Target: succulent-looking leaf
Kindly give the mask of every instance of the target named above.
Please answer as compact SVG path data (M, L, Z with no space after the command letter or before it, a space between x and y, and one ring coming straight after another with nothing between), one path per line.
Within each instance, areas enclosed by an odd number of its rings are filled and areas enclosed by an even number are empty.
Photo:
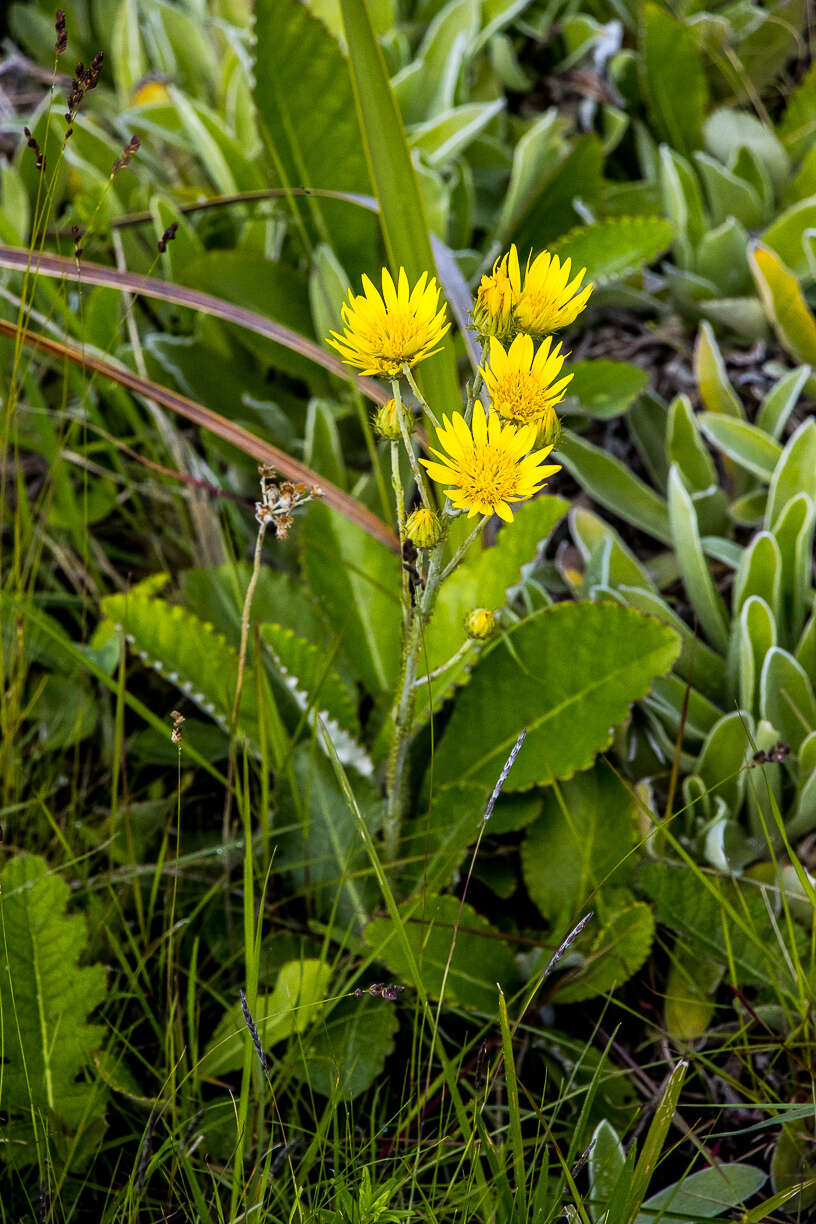
M723 601L713 583L703 551L694 505L675 464L669 476L669 513L674 547L689 597L700 622L713 645L723 651L727 649L729 620Z
M559 441L557 457L593 498L606 508L666 544L672 543L666 503L647 485L618 460L570 431L564 430Z
M694 349L694 368L702 400L706 408L711 412L725 414L731 417L744 418L744 409L728 379L724 362L710 323L704 322L700 327Z
M782 453L782 448L776 440L761 428L748 422L720 412L706 412L700 414L697 419L701 430L714 446L721 450L747 471L767 483L770 479Z
M784 740L796 751L805 738L816 729L816 700L810 680L801 666L792 655L778 647L773 647L766 656L760 680L760 709L763 717L777 729Z
M585 768L611 741L611 728L625 718L630 703L645 696L655 676L665 673L679 654L680 640L671 627L615 604L565 603L540 611L508 631L485 652L473 672L470 685L462 691L437 751L436 786L467 781L493 784L522 728L527 727L528 739L504 787L508 790L522 790L555 778L564 779Z
M104 1039L104 1028L86 1023L89 1013L105 998L106 976L103 965L78 966L88 934L85 917L65 914L70 888L59 876L50 873L44 859L22 852L10 860L0 874L0 925L2 929L3 970L0 974L0 1003L4 1032L3 1100L5 1112L37 1119L37 1129L50 1113L70 1128L86 1127L101 1116L105 1096L98 1086L76 1080ZM37 1157L33 1131L26 1136L32 1162ZM19 1164L22 1152L13 1153ZM4 1144L0 1151L11 1157Z
M756 1193L767 1180L767 1175L760 1169L752 1165L736 1163L718 1163L716 1167L709 1167L687 1176L644 1201L643 1210L637 1215L635 1224L649 1224L658 1219L664 1224L686 1224L692 1218L698 1221L714 1218L739 1205Z

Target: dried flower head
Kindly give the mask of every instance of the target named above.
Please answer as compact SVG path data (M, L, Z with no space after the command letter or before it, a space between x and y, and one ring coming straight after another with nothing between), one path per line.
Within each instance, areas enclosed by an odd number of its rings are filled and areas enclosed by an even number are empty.
M439 309L439 289L434 278L429 281L425 272L411 291L404 268L399 269L396 287L388 269L382 270L382 296L367 275L362 278L364 293L356 296L349 289L349 302L342 305L343 335L333 332L327 340L340 354L345 363L357 368L364 374L397 377L405 365L412 367L436 352L442 339L450 327L444 305Z
M460 413L454 413L450 420L446 415L436 437L444 451L432 449L435 460L420 459L434 480L450 486L446 492L454 507L468 511L468 516L494 513L506 521L514 519L511 504L530 498L542 487L547 477L560 470L560 465L544 465L552 448L548 446L533 452L538 430L534 423L517 429L510 425L503 426L498 413L491 409L488 416L480 402L476 400L471 428Z
M173 723L173 728L171 732L171 742L180 746L182 739L182 728L186 718L177 710L172 710L170 716Z
M84 97L97 86L104 58L103 54L100 50L94 57L89 68L85 68L81 61L77 64L67 100L65 119L70 124L73 120Z
M541 442L555 443L559 432L555 406L563 400L572 374L559 379L564 362L560 343L552 349L552 337L547 337L536 350L532 338L525 334L518 334L507 351L495 336L489 339L489 366L480 370L491 398L492 405L501 416L518 424L536 424Z
M279 538L286 538L294 522L292 512L309 501L324 495L319 486L314 486L310 489L302 482L279 481L277 473L270 464L261 464L258 469L261 489L261 500L255 504L255 518L261 525L273 527Z
M36 139L27 126L23 129L26 139L27 147L35 151L36 159L35 163L37 171L42 172L45 167L45 157Z

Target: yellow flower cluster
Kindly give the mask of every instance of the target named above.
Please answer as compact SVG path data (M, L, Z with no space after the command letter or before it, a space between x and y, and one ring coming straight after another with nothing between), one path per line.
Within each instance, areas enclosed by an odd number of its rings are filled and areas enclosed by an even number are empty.
M513 504L532 497L560 466L544 463L559 435L556 407L563 399L572 374L561 376L565 358L550 333L573 322L587 302L593 285L581 287L586 268L571 278L571 263L545 251L528 261L523 278L515 245L480 282L472 317L485 346L485 364L479 370L492 403L488 411L476 400L471 425L459 411L444 417L436 436L441 450L431 448L435 459L421 461L433 479L450 487L445 490L453 506L472 515L494 513L511 522ZM349 292L349 301L342 306L343 335L332 332L328 342L340 352L343 361L364 373L394 379L437 351L449 327L435 280L423 274L412 291L404 269L400 269L396 285L387 269L382 270L382 294L365 275L362 296ZM382 436L396 438L400 429L393 400L377 413L376 428ZM424 522L411 523L416 536L431 530Z

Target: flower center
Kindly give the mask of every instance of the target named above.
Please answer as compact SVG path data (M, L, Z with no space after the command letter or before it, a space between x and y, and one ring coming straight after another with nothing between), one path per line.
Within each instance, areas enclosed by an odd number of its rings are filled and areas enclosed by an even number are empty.
M496 382L492 390L494 405L502 416L529 423L541 417L548 407L546 392L541 383L530 371L510 371Z
M398 315L390 313L372 327L369 339L370 349L385 358L400 363L404 360L411 357L427 343L427 327L421 326L413 315Z
M472 453L462 465L461 472L461 488L470 500L486 502L492 504L513 498L517 495L518 481L518 463L507 451L487 442L476 446Z

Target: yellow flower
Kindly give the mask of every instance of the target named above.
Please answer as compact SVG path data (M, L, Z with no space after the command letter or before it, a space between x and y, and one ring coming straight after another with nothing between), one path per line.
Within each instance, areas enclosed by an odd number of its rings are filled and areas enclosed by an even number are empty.
M551 352L551 336L535 350L532 338L525 334L518 334L507 351L495 336L490 339L489 366L480 370L494 407L501 416L521 425L536 424L540 441L554 442L558 434L558 423L554 406L562 401L573 374L568 375L556 381L564 365L560 342Z
M414 289L410 291L406 271L401 267L396 287L388 269L382 270L382 296L367 276L362 277L364 295L355 295L349 289L349 302L342 305L341 314L345 330L343 336L333 331L327 342L340 352L343 362L359 369L364 374L393 378L399 375L404 365L413 366L437 351L441 340L450 327L445 318L445 305L438 309L440 291L433 277L427 285L427 273L422 274Z
M419 508L410 514L405 523L405 535L419 548L428 549L432 548L439 542L442 532L441 524L436 514L431 510L424 508Z
M581 283L586 272L585 268L570 280L572 261L568 258L562 265L557 255L552 255L546 250L539 254L533 262L528 261L523 284L515 302L515 317L518 330L534 335L543 335L571 324L585 307L593 287L591 283L581 290Z
M468 637L477 640L484 640L493 635L497 626L497 620L493 611L482 608L477 608L469 612L465 618L464 625Z
M472 317L475 328L483 339L493 335L507 340L515 334L516 329L513 317L513 308L520 289L520 275L516 247L512 246L510 253L495 261L491 275L484 275L481 280Z
M436 437L446 453L431 448L436 460L421 460L434 481L452 486L445 490L453 506L468 511L468 516L495 513L507 522L514 516L509 504L529 499L541 488L547 477L560 470L560 465L542 465L553 447L549 446L530 454L537 435L537 425L528 425L517 429L510 425L503 426L499 415L491 409L488 416L478 400L474 407L472 428L468 427L462 414L455 412L450 420L445 416Z

